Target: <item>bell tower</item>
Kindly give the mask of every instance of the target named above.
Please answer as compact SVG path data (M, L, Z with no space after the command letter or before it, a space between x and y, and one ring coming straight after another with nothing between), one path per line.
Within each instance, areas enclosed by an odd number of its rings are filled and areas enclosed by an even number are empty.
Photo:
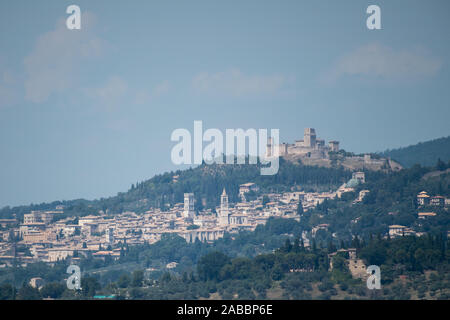
M194 194L192 193L185 193L184 196L184 206L183 217L186 218L194 218L195 213L194 208Z
M220 225L224 226L229 224L229 211L228 200L228 196L224 187L221 197L221 202L219 214L219 225Z

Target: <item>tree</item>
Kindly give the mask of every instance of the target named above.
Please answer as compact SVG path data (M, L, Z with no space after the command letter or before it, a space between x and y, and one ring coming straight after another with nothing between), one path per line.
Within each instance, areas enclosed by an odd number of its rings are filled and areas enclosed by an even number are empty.
M17 297L18 300L40 300L41 298L39 290L36 288L31 287L29 284L24 282L23 286L19 289Z
M270 200L268 196L266 195L264 195L262 201L262 205L265 206L268 202L269 204Z
M354 248L359 249L361 247L361 243L357 235L356 234L352 240L352 244L351 244Z
M123 275L122 274L117 282L118 287L122 288L126 288L128 287L130 283L130 279L128 275L124 274Z
M440 171L441 171L445 170L447 166L446 166L445 162L443 162L439 157L436 165L436 169Z
M300 199L297 207L297 215L301 216L304 212L302 202Z
M317 244L315 239L313 239L312 244L312 251L315 252L317 251Z
M201 212L204 208L203 207L203 203L202 198L200 194L196 194L195 203L196 210L197 212Z
M40 292L42 297L46 298L49 297L55 299L60 298L63 293L66 289L66 286L63 284L55 282L51 282L51 283L46 284L41 288Z
M293 246L294 253L295 251L296 253L300 251L300 238L296 237L298 238L295 238Z
M202 280L218 280L219 278L220 271L230 260L230 258L221 252L216 251L207 254L200 259L198 263L197 268L199 276Z
M332 240L329 240L328 245L328 252L331 253L336 251L336 248Z
M134 287L140 287L143 285L144 277L144 272L141 270L136 270L133 272L131 284Z
M282 248L283 252L284 252L288 253L292 251L292 245L289 238L288 237L285 241L284 247Z
M93 297L96 293L97 290L101 289L101 286L97 279L93 277L83 277L81 281L81 285L82 293L84 297Z
M276 281L281 280L283 276L284 275L283 270L279 264L276 264L272 270L271 278Z
M14 290L12 285L7 283L6 283L0 286L0 300L10 300L14 298Z

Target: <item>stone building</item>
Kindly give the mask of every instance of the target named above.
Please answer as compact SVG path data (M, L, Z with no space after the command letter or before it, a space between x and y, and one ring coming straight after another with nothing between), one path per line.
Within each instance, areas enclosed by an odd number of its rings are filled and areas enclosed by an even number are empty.
M289 144L283 143L278 146L273 146L273 139L268 139L267 150L277 150L280 156L296 155L310 158L319 159L327 159L329 151L338 152L339 150L339 142L334 140L330 141L327 146L324 140L317 137L316 132L314 128L304 128L304 135L302 140L296 140L294 144Z
M435 206L444 207L445 205L445 197L441 196L434 196L430 198L430 205Z
M183 217L193 219L195 215L194 195L193 193L185 193L184 196L184 206Z
M358 180L359 183L364 184L365 182L365 173L360 171L356 172L353 172L352 175L352 179L354 179Z
M426 191L421 191L417 196L417 201L418 205L424 206L422 205L428 205L430 200L430 196L428 195Z

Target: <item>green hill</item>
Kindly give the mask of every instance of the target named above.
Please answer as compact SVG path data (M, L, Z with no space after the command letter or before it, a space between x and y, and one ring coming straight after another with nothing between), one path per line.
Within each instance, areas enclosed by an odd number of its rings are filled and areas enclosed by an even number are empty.
M380 154L383 157L389 157L401 163L405 167L411 167L415 164L419 164L423 166L432 166L436 164L439 158L440 159L445 162L450 161L450 136L436 139L397 149L387 150Z
M237 202L239 195L239 185L248 182L254 182L261 188L260 192L282 192L300 188L307 191L327 191L335 188L350 179L351 172L341 167L333 168L328 168L313 166L306 166L288 161L280 158L280 167L277 175L263 177L260 173L260 166L247 164L223 165L214 164L210 165L203 164L195 168L173 172L168 172L155 176L151 179L133 184L127 192L119 192L116 196L90 201L80 199L68 201L37 204L11 208L7 207L0 210L0 218L10 218L14 214L19 218L33 210L47 210L52 209L57 205L65 205L64 215L59 217L72 216L81 216L91 214L97 214L99 210L108 210L112 214L120 213L124 211L133 211L139 213L146 211L153 207L164 209L183 201L184 193L193 192L196 198L196 209L209 208L215 208L219 203L219 197L225 187L231 202ZM248 197L256 197L257 193Z
M192 191L196 196L197 209L208 208L215 208L218 204L221 192L225 187L232 203L238 201L239 184L253 182L259 185L262 193L271 192L282 192L290 190L324 191L336 188L351 177L351 172L339 166L330 168L304 165L280 158L280 168L278 174L273 176L261 176L259 165L209 165L203 164L195 168L160 174L148 180L133 184L127 192L119 192L116 196L90 201L81 199L48 203L26 205L12 208L6 207L0 210L0 218L9 218L14 215L19 218L32 210L46 210L53 209L57 205L65 205L65 216L81 216L91 214L96 214L100 211L108 209L111 214L118 213L129 210L139 213L147 210L152 207L158 207L164 210L176 203L183 202L183 193ZM407 147L386 151L378 155L385 157L389 157L399 162L406 167L411 167L418 162L423 166L435 166L439 158L445 162L450 161L450 136ZM382 173L367 171L366 175L383 175Z

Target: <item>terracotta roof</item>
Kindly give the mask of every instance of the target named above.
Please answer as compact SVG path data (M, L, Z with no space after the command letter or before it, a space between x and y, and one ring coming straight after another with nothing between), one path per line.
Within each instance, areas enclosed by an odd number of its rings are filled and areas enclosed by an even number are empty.
M417 214L420 216L436 216L436 213L432 212L422 212Z

